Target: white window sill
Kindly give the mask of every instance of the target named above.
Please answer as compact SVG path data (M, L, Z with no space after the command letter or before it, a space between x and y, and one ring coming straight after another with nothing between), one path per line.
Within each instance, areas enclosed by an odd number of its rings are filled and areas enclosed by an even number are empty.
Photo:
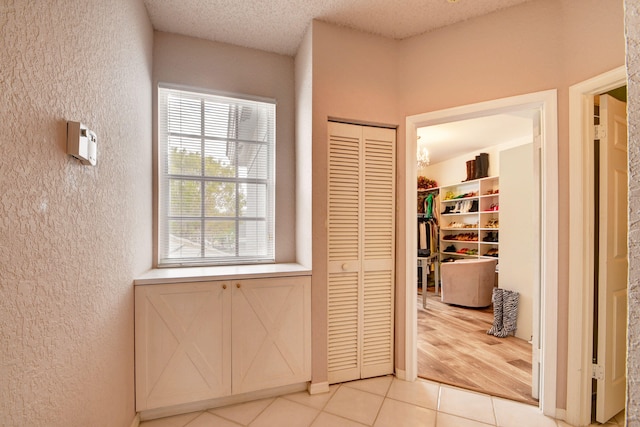
M311 276L311 269L295 263L281 263L279 264L268 264L225 266L202 267L163 268L150 270L134 280L134 285L148 285L220 280L233 280L257 278L287 277L296 276Z

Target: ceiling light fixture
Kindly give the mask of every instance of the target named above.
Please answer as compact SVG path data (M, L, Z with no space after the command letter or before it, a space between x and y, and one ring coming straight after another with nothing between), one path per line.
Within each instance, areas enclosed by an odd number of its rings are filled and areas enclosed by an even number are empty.
M430 164L430 160L429 153L425 145L426 144L422 144L418 143L417 156L417 164L418 168L423 168L429 165Z

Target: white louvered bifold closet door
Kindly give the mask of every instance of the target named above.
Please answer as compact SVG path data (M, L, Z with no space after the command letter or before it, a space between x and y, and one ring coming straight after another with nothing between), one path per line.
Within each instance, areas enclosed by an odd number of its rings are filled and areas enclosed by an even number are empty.
M393 332L395 232L395 130L329 122L328 195L328 358L329 383L334 383L393 373Z
M361 376L363 378L393 373L394 301L395 215L395 129L363 127L364 155L364 232L363 259L364 285L362 361Z
M329 382L334 383L360 378L360 348L358 344L361 340L360 313L361 254L361 171L360 157L362 133L361 127L329 122L328 193L328 360Z

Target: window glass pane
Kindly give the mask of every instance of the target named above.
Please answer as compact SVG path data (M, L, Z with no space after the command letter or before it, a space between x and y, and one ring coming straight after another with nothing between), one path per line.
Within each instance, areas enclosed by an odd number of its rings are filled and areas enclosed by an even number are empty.
M228 134L230 115L230 105L217 102L205 101L204 111L205 125L204 134L209 137L227 138L231 136Z
M212 217L229 216L236 217L236 184L232 182L205 182L205 217Z
M239 142L237 146L238 157L239 175L243 177L255 179L268 179L268 148L265 144L259 143L245 143Z
M205 224L205 256L210 257L232 257L236 255L235 251L236 239L236 232L235 221L207 221Z
M234 111L233 109L236 129L236 139L243 141L268 141L271 131L270 123L273 119L273 109L271 104L259 103L250 104L246 101L242 102L240 101Z
M246 217L251 217L266 218L267 212L267 186L264 184L242 184L240 187L240 193L243 202L240 207L240 211L239 216Z
M168 107L167 111L168 123L168 130L169 134L182 134L201 135L201 103L200 99L171 95L168 97Z
M274 205L275 104L270 103L160 87L158 91L158 147L161 166L158 200L159 222L159 264L229 264L274 260Z
M226 141L208 140L205 145L205 154L206 158L205 165L205 176L212 177L236 177L236 169L228 155L228 144Z
M169 245L167 258L195 258L201 256L201 221L176 220L169 220Z
M170 188L169 211L169 217L201 217L201 182L192 180L172 180L169 181Z
M268 236L266 232L266 223L263 221L239 221L239 252L240 256L261 256L266 255L266 249L268 246Z
M202 166L201 149L201 140L195 138L168 136L168 173L180 175L193 175L197 176L201 175Z

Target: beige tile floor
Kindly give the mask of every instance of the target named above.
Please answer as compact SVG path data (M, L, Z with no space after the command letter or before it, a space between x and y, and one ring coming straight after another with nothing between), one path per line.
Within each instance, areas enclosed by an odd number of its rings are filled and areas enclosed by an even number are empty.
M236 427L240 426L261 427L360 427L364 426L385 427L485 427L489 426L510 427L571 427L568 423L543 416L537 407L472 392L420 379L414 382L407 382L389 376L332 385L329 393L310 396L307 391L225 407L160 419L141 422L140 427ZM605 426L624 426L624 414L620 413Z

